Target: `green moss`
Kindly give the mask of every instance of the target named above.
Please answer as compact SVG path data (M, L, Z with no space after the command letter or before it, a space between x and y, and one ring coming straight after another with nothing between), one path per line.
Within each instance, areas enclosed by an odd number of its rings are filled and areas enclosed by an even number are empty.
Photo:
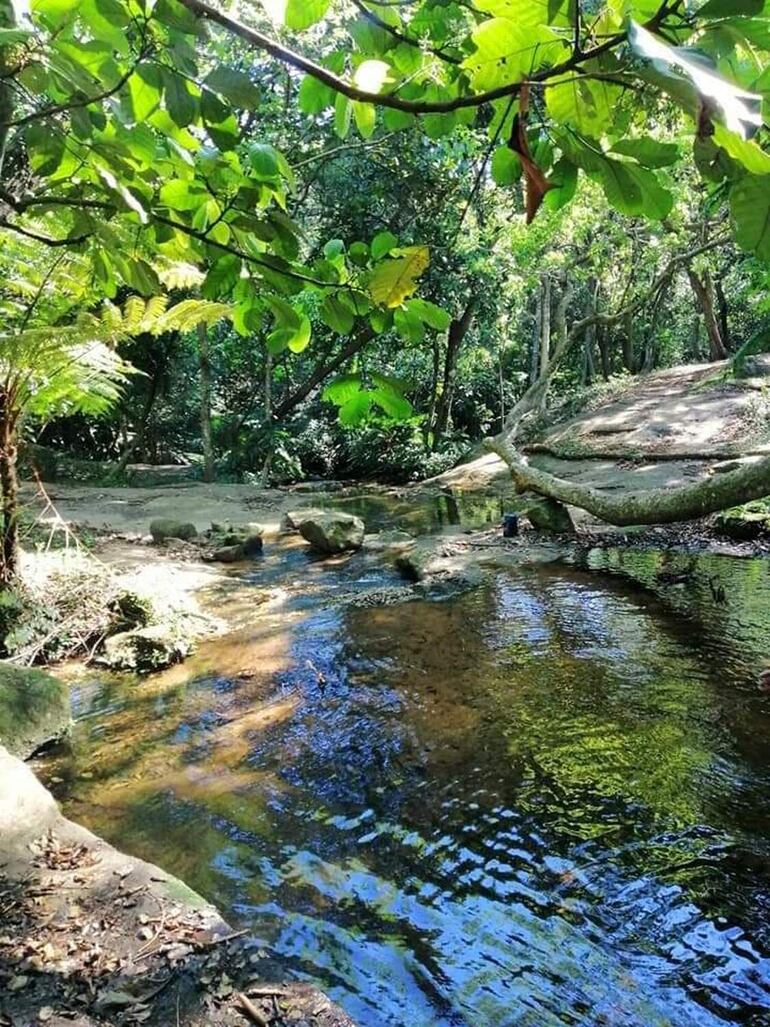
M54 677L34 668L23 668L0 662L0 742L13 754L25 759L46 742L62 736L67 730L70 720L69 700L64 686Z

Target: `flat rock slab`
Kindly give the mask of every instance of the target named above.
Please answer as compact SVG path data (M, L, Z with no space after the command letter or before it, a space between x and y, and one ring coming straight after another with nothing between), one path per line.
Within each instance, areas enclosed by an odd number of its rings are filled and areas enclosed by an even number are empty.
M243 1011L239 996L244 992L269 1025L290 1022L298 1027L353 1027L353 1022L317 990L306 985L253 983L269 967L264 954L243 932L234 932L215 909L182 882L153 865L128 856L63 817L50 793L38 782L30 768L0 747L0 1023L5 1027L28 1027L39 1024L88 1027L92 1024L209 1027L255 1023Z

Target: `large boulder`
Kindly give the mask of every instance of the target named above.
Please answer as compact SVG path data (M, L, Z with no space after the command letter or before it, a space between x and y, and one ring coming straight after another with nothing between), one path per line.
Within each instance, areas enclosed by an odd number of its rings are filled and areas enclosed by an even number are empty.
M149 674L180 662L191 652L192 643L182 635L175 626L159 624L118 633L107 638L101 652L96 658L97 662L114 670L132 671L142 674Z
M170 539L174 539L187 541L196 537L198 533L194 524L169 518L160 518L152 521L150 525L150 533L154 542L158 543Z
M335 554L359 549L363 544L365 532L364 522L354 515L337 511L328 511L315 514L302 520L299 526L299 531L302 536L316 551L327 554Z
M12 754L21 758L27 758L44 744L62 737L69 728L71 716L68 694L63 684L51 675L33 668L24 668L0 662L0 741Z
M288 511L283 514L280 524L280 530L283 532L297 532L304 521L328 512L327 510L316 508L301 508L297 510Z
M566 534L574 534L575 528L572 518L567 507L562 503L547 497L525 492L521 499L520 509L526 516L535 530L539 531Z

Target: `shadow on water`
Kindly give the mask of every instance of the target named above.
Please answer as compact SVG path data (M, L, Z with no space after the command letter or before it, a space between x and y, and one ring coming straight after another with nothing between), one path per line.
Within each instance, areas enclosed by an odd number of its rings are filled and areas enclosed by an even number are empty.
M266 963L318 982L363 1025L546 1027L569 1024L641 1027L770 1023L770 701L752 686L770 638L770 573L767 562L696 557L683 587L665 554L589 553L587 568L549 566L498 575L484 587L455 600L363 609L335 601L335 594L378 577L361 558L312 563L300 549L276 549L250 577L247 594L259 601L251 626L203 646L191 663L142 682L86 674L74 691L78 719L70 751L51 758L41 767L71 815L116 843L179 874L260 939ZM728 600L715 605L707 580L718 571Z

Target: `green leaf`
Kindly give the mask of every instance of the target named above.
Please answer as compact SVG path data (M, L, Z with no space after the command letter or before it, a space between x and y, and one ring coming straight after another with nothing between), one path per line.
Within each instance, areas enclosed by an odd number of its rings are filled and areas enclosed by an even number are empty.
M128 88L134 120L138 124L142 123L160 106L162 89L162 81L161 72L157 64L146 62L140 62L128 81Z
M333 106L337 94L333 89L312 76L306 75L302 81L298 94L298 104L300 111L307 115L317 115L327 108Z
M333 379L325 388L322 395L323 399L336 405L340 406L347 402L359 392L361 387L361 378L360 374L346 374Z
M348 254L351 261L358 266L365 267L369 259L369 248L364 242L356 241L349 247Z
M765 0L710 0L696 12L699 18L717 19L738 15L752 17L763 13L765 5Z
M183 211L197 210L202 204L206 203L209 197L202 186L180 179L173 179L163 185L159 193L160 202L171 209Z
M365 139L369 139L373 135L376 125L376 111L373 104L353 101L353 114L360 136Z
M746 140L736 133L730 131L722 125L715 125L713 139L716 144L720 146L734 159L753 174L762 175L770 174L770 155L754 142Z
M387 415L396 420L404 420L413 415L412 405L403 394L401 383L394 379L374 373L371 377L375 387L371 392L372 399L376 402Z
M377 234L372 241L371 246L371 253L372 259L377 260L390 253L393 248L398 245L398 240L396 236L389 231L384 231Z
M274 147L266 143L252 144L249 148L249 161L253 176L260 181L271 181L280 177L280 169L278 153Z
M711 114L718 115L727 128L745 138L752 137L762 123L761 97L744 90L709 68L702 54L695 55L683 48L672 47L632 20L628 32L629 42L633 51L649 63L643 76L664 90L696 120L704 107Z
M425 324L438 331L443 331L448 329L451 323L452 319L451 315L445 310L431 302L421 299L410 299L406 305L408 309L415 313Z
M338 92L335 102L335 111L334 124L335 132L339 138L345 139L349 132L353 108L352 103L347 97Z
M562 157L556 164L549 175L549 180L553 187L545 194L544 201L545 206L551 210L559 210L572 200L576 192L578 179L578 169L571 161Z
M413 344L418 344L423 340L425 332L424 323L413 309L407 306L397 308L394 312L394 325L396 330L399 335L405 342Z
M336 295L328 295L321 306L320 315L323 321L334 331L343 335L348 335L353 327L355 318L352 312Z
M223 295L229 294L241 276L241 260L233 254L225 254L212 265L201 288L201 293L205 298L214 300Z
M428 266L430 258L429 249L423 246L406 247L397 259L387 259L375 268L369 280L369 293L376 304L389 308L395 308L401 306L405 299L416 291L418 279Z
M288 346L291 351L295 353L300 353L306 348L310 341L312 332L311 322L306 315L302 315L299 328L295 332L289 341Z
M348 426L355 426L361 423L369 413L372 405L373 398L371 393L366 391L358 392L339 408L338 418L341 424Z
M380 60L365 60L356 68L353 78L353 82L358 88L370 93L379 94L385 85L390 81L391 71L390 65Z
M490 90L507 83L518 81L555 57L562 48L562 44L551 30L542 24L542 15L540 5L522 1L518 18L493 18L483 22L474 31L471 37L476 51L463 61L463 67L468 70L473 87L478 90Z
M163 74L165 84L164 95L167 109L175 124L181 128L185 128L197 118L197 104L196 100L189 91L187 83L183 78L172 70L165 68Z
M223 96L236 107L248 110L256 111L260 104L260 94L259 90L246 73L230 68L220 66L212 71L206 78L205 82L209 89Z
M491 174L494 182L499 186L509 186L520 179L522 172L521 162L517 154L506 145L498 146L493 155L491 165Z
M296 30L306 29L321 20L327 12L330 5L330 0L287 0L284 18L284 22L287 27Z
M145 261L137 259L129 259L122 262L119 268L121 275L128 286L144 296L155 296L163 290L155 270Z
M767 177L748 174L732 186L730 193L730 206L736 240L742 249L754 254L761 260L770 262L770 181Z
M612 147L612 152L631 157L644 167L651 168L660 168L674 164L678 158L679 152L677 145L672 143L664 143L649 137L642 138L628 138L617 141Z
M583 74L574 74L567 80L546 89L546 106L550 115L555 121L572 126L585 135L599 139L612 122L614 109L621 93L620 88L607 82L594 80Z

